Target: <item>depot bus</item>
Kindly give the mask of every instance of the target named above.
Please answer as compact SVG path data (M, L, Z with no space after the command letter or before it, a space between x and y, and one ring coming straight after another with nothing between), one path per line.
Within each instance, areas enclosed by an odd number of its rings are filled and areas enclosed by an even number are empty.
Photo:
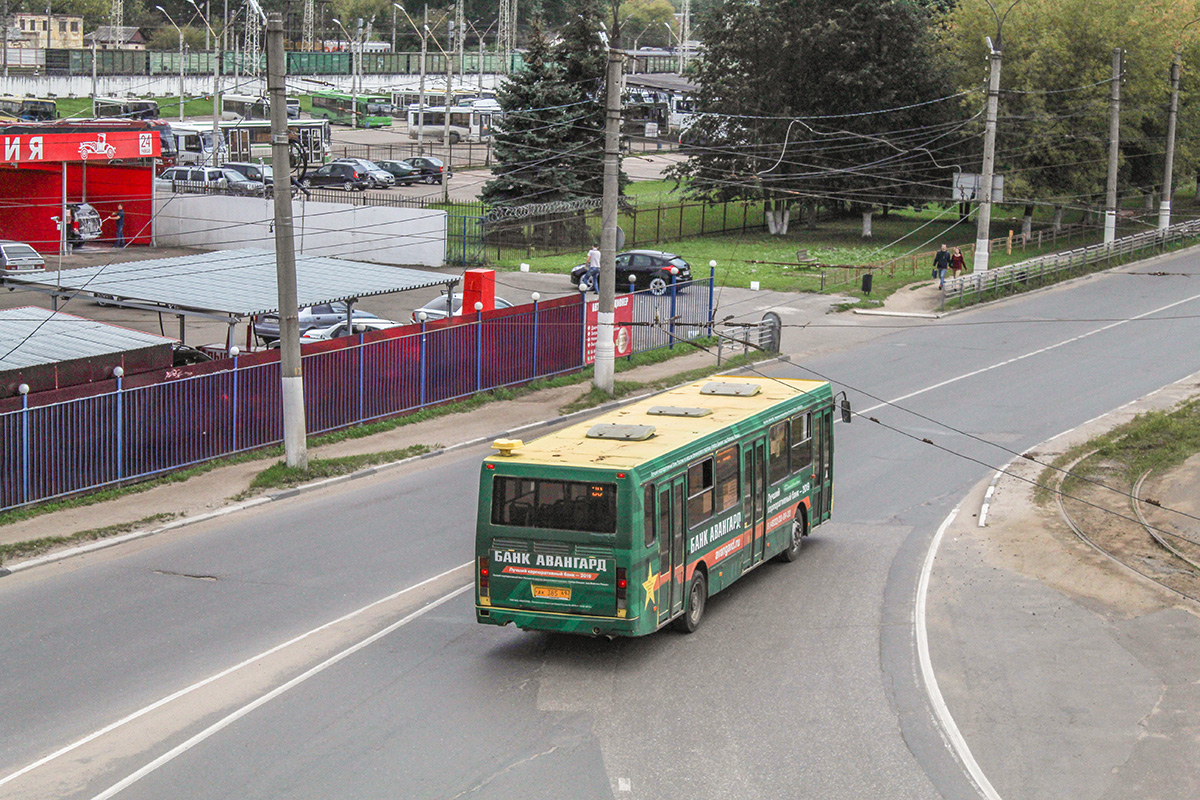
M452 145L461 142L485 142L491 139L494 120L501 115L499 104L494 101L480 101L469 106L450 107L449 120L449 140ZM412 139L422 138L440 141L446 134L446 115L444 106L429 106L422 111L419 107L410 107L407 112L408 136Z
M8 119L23 121L52 121L58 118L56 99L51 98L23 97L5 96L0 98L0 115Z
M708 597L772 558L790 561L798 557L803 537L830 517L833 487L833 398L829 382L720 376L684 386L525 444L511 439L493 443L500 453L486 459L481 470L476 542L476 616L479 623L592 635L645 635L673 621L686 632L697 628ZM849 401L842 400L842 419L849 420Z
M271 123L267 120L223 120L218 125L222 135L220 161L271 160ZM331 145L330 123L323 119L299 120L293 119L288 121L289 138L293 144L293 166L298 167L298 158L302 154L306 165L312 167L321 165L328 159ZM173 123L178 152L178 164L213 165L212 123Z
M250 120L270 120L270 101L268 97L260 96L225 94L221 98L222 119L229 120L245 119ZM298 119L301 111L299 100L295 98L286 98L287 118L292 119Z
M392 113L392 105L389 97L364 94L352 94L330 91L312 93L312 102L311 115L315 118L325 118L336 124L352 125L363 128L391 126L393 122Z

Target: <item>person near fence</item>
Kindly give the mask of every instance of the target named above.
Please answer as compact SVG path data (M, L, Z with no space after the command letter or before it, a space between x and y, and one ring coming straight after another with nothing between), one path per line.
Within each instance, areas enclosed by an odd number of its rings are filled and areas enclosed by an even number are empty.
M959 247L954 247L951 254L950 267L952 277L957 278L964 268L964 257Z
M943 288L947 269L951 263L951 255L947 244L943 243L940 248L935 254L933 264L933 277L937 277L939 281L939 288Z
M587 270L585 274L586 287L583 286L584 281L581 281L580 287L584 292L589 291L599 292L599 282L601 253L597 245L593 244L587 255Z

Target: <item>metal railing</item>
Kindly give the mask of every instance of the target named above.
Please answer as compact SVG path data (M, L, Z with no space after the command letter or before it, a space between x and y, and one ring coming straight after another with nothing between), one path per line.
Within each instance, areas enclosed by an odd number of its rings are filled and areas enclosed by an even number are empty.
M1040 285L1052 280L1061 280L1064 275L1081 274L1096 264L1120 261L1142 250L1159 250L1172 243L1185 239L1200 236L1200 219L1173 225L1166 229L1148 231L1116 239L1110 243L1103 243L1037 257L1009 265L945 280L942 290L942 306L948 301L979 302L990 292L995 295L1015 287L1026 287L1035 281Z
M105 486L146 479L220 457L279 443L283 433L278 350L251 353L224 360L113 379L102 383L0 400L0 498L0 509L18 507ZM588 339L585 298L578 295L307 345L302 359L307 430L312 435L409 412L490 390L585 368ZM655 296L647 291L632 294L632 352L642 352L704 334L711 329L712 276Z

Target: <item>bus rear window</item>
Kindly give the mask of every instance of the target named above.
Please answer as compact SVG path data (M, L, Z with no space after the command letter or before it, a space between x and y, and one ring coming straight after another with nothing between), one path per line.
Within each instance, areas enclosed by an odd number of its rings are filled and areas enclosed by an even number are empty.
M616 485L609 483L595 483L495 476L494 480L491 518L492 524L499 525L611 534L616 532Z

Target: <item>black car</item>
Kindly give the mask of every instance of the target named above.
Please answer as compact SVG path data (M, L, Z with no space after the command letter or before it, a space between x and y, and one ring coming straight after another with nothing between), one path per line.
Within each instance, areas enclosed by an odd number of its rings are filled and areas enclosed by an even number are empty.
M689 263L676 254L653 250L634 250L620 253L615 257L616 273L616 288L618 292L627 291L632 281L635 289L648 289L654 296L661 296L669 291L672 280L672 267L676 270L675 277L677 288L692 280ZM588 266L584 263L572 268L570 275L571 283L578 286L586 273Z
M413 157L402 161L419 172L421 180L427 184L442 184L445 178L453 177L451 173L447 172L444 164L440 159L431 157Z
M354 190L365 191L368 187L368 181L365 175L357 169L353 164L334 162L308 172L304 178L300 180L300 185L305 188L328 186L339 186L348 192Z
M419 169L404 161L395 161L385 160L375 162L380 168L392 174L397 185L406 184L410 185L419 181L426 179Z

